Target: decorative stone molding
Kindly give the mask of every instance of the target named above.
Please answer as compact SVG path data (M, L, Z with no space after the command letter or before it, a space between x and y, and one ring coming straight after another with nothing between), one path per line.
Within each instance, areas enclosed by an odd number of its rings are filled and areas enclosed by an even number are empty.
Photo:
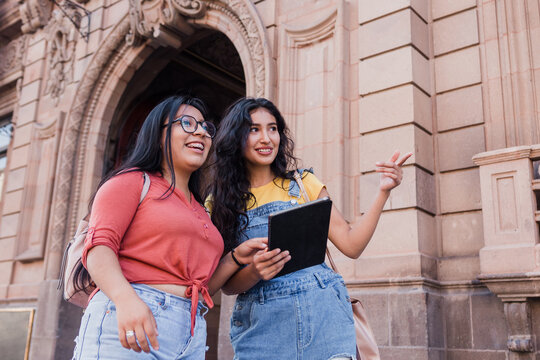
M532 333L530 307L527 301L523 302L505 302L504 307L507 326L509 334L507 342L507 346L510 351L523 353L534 352L535 345Z
M40 28L45 25L46 25L50 17L52 6L52 1L48 0L23 0L20 6L20 13L22 21L21 31L26 34L27 33L33 33Z
M53 18L48 25L48 46L47 50L48 76L46 84L45 93L51 96L56 106L62 94L63 94L66 87L72 80L73 76L74 59L76 40L76 30L71 22L64 14L57 10L53 11Z
M27 171L25 183L29 185L24 193L22 215L17 234L17 252L15 259L21 261L31 261L43 258L47 236L47 230L49 222L50 207L49 205L53 189L60 138L65 117L65 113L61 112L57 118L45 124L36 123L34 127L30 161Z
M62 251L66 233L73 233L74 214L70 217L68 211L72 202L76 204L79 200L79 196L72 196L74 177L81 176L74 169L75 157L77 153L84 153L84 149L80 148L80 137L84 116L86 112L92 113L100 93L95 91L108 77L119 60L126 51L125 37L130 27L129 19L125 18L110 33L91 61L76 91L73 101L62 135L59 157L59 161L52 205L53 210L49 235L49 252L54 254ZM59 267L59 264L48 264L52 267Z
M188 35L192 34L194 30L185 21L184 16L194 18L203 16L206 10L206 3L202 1L178 0L155 0L151 1L139 0L130 0L130 21L131 27L130 31L126 37L126 41L133 46L139 45L146 39L152 38L157 40L161 45L179 48L182 43L182 36Z
M5 46L0 49L0 79L1 79L13 73L22 69L22 58L24 43L24 38L20 37L10 42Z
M540 142L540 113L537 106L538 90L534 88L535 80L535 49L540 48L540 37L536 35L535 26L540 22L540 14L538 10L538 4L522 0L499 0L495 1L478 1L478 13L482 75L482 85L486 139L486 149L491 150L522 145L530 145Z
M269 85L267 80L271 78L269 55L264 29L252 4L245 0L224 0L220 1L200 0L130 0L130 30L126 37L127 43L133 46L137 46L147 39L156 41L163 46L170 46L174 48L181 48L183 37L191 35L194 31L193 25L205 26L207 13L215 12L232 22L240 32L249 50L250 60L254 64L255 93L250 95L261 96L269 93Z
M480 251L481 275L487 275L533 273L540 271L540 259L539 230L536 218L539 209L534 192L537 181L534 178L531 153L537 154L537 146L519 146L510 148L485 152L474 156L473 161L480 166L480 183L482 198L482 210L484 229L484 246Z

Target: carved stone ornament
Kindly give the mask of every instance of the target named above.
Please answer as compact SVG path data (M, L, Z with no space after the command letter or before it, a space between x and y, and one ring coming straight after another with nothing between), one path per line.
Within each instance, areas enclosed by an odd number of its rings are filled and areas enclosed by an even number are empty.
M24 33L32 33L34 32L43 26L46 25L50 17L52 6L52 1L48 0L22 0L21 4L19 8L22 22L21 31Z
M48 76L45 93L50 94L54 101L55 105L58 104L60 97L63 93L67 84L71 82L73 75L73 63L75 48L76 30L67 17L56 9L53 13L53 19L48 26L48 47L47 52Z
M144 39L153 38L157 40L162 45L177 48L181 46L181 35L191 35L194 31L186 22L183 17L193 18L202 17L206 9L206 4L202 1L178 0L130 0L130 19L131 29L126 38L127 43L134 46L141 43Z
M24 37L19 37L0 49L0 79L14 72L22 69L22 58L24 41Z
M256 20L256 16L248 7L245 0L223 0L219 1L203 0L130 0L130 30L126 37L127 44L137 46L147 39L153 39L162 45L177 48L181 46L183 36L190 35L194 32L192 24L201 22L196 20L204 17L207 11L215 11L228 18L237 26L248 47L255 70L256 96L263 96L265 89L266 72L264 30L259 29Z

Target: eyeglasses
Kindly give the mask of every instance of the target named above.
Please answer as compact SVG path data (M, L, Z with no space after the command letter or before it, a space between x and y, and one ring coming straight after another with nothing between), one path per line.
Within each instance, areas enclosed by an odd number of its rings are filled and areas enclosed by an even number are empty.
M216 128L214 124L208 121L198 121L193 117L189 115L182 115L182 116L172 121L172 125L173 124L178 122L186 133L194 133L197 129L199 124L206 133L205 136L212 138L216 135ZM167 127L166 123L163 127Z

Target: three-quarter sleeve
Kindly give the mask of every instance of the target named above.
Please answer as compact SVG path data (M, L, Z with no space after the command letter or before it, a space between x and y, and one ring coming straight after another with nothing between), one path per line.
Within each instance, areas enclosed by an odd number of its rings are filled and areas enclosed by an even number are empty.
M115 176L102 185L97 192L93 202L89 224L89 229L85 241L82 257L82 263L86 268L87 257L89 250L98 245L104 245L110 248L117 254L119 250L122 239L134 216L139 204L143 183L143 177L141 172L136 171Z

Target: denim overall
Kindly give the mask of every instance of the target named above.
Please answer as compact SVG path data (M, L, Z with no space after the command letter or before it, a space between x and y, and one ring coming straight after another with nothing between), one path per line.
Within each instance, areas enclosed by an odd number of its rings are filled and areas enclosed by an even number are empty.
M248 291L238 296L232 313L230 337L236 360L249 360L253 359L264 360L322 360L338 358L355 359L356 350L355 331L352 311L346 287L341 276L330 269L326 264L317 265L266 281L261 281ZM249 225L239 240L244 241L250 238L268 236L268 217L271 213L289 208L297 205L300 198L300 190L296 181L292 180L289 190L290 201L275 201L247 211Z

